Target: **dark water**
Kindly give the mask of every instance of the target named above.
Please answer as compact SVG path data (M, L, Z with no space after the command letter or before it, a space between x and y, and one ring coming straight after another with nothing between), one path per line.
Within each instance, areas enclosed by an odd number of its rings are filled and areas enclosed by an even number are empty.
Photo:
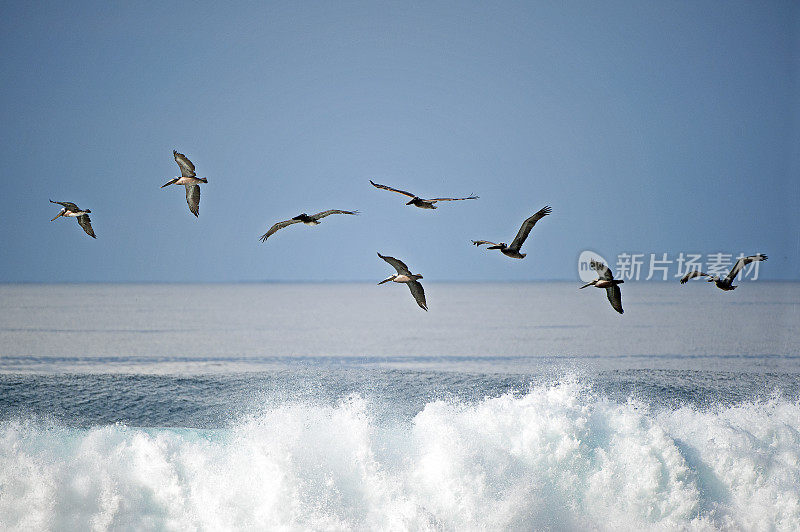
M308 363L306 367L263 372L210 374L193 376L96 374L0 375L0 419L31 418L45 419L67 426L83 427L117 423L147 427L223 428L267 405L295 402L333 405L341 398L356 395L370 399L380 417L412 418L432 401L442 400L472 403L509 393L523 394L533 386L551 384L567 379L582 383L585 393L621 402L634 398L654 408L730 406L745 402L756 402L778 397L791 401L800 399L800 378L799 374L717 372L677 370L617 370L581 376L577 374L490 374L323 366Z

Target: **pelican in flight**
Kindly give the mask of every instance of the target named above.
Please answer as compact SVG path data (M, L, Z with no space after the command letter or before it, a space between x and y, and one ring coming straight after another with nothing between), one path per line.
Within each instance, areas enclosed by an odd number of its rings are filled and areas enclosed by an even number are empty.
M527 255L524 253L520 253L520 249L534 226L541 218L550 214L552 210L550 206L546 206L524 221L516 236L510 245L503 243L496 243L484 240L473 240L472 243L477 246L485 244L489 245L488 249L499 249L505 255L512 258L522 259Z
M604 263L592 260L589 265L598 273L598 279L579 287L582 289L589 286L593 286L606 289L608 299L612 306L618 313L623 314L620 289L618 285L625 282L622 280L615 280L611 271Z
M179 185L185 185L186 193L186 199L191 213L198 217L199 215L200 190L199 183L208 183L207 178L200 178L196 177L195 168L194 164L183 154L173 150L173 156L181 171L181 177L174 178L162 186L161 188L174 184Z
M398 193L406 196L412 198L406 205L413 205L419 208L426 209L435 209L438 207L434 203L442 201L456 201L478 199L479 197L475 195L472 195L468 197L460 198L443 198L423 199L409 192L397 189L384 185L378 184L370 180L370 182L374 187Z
M378 283L379 285L391 281L398 283L406 283L417 303L421 308L427 311L427 308L423 286L416 280L424 278L418 274L412 274L406 264L395 258L388 256L383 256L378 251L378 256L392 266L397 271L397 275L392 275L388 278Z
M360 211L349 211L332 209L324 211L311 215L303 213L288 220L277 222L263 235L259 239L265 243L269 236L270 236L279 230L290 225L298 223L302 223L306 225L312 226L321 224L319 220L330 215L337 214L357 215Z
M735 278L744 267L748 264L755 261L763 261L767 260L767 256L759 253L755 255L739 258L725 278L721 278L718 276L709 274L696 270L689 272L680 279L680 284L685 284L692 278L704 276L708 277L707 282L714 282L717 287L724 291L731 291L738 287L732 284Z
M77 222L90 237L96 238L95 234L91 225L89 214L92 210L81 210L76 204L69 202L60 202L49 200L52 203L62 205L62 210L55 217L51 219L51 222L62 216L77 218Z

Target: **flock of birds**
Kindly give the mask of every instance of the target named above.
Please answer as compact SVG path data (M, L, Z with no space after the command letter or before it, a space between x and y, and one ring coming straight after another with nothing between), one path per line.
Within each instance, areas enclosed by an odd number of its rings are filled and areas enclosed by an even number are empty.
M194 164L183 154L173 150L173 156L181 171L181 176L172 179L160 188L172 185L185 185L186 201L192 214L199 217L200 183L208 183L207 178L197 177ZM485 240L472 240L475 246L487 245L488 250L498 250L509 258L524 259L526 254L519 251L537 222L552 212L551 206L545 206L523 222L517 234L510 244L493 242ZM378 256L394 268L397 273L378 283L379 285L390 281L406 284L420 308L428 310L423 287L418 281L424 277L418 274L413 274L405 263L395 258L378 254ZM622 315L623 311L620 286L624 281L613 278L612 272L604 263L592 260L589 265L598 273L598 278L580 287L580 289L592 286L606 290L607 296L612 308ZM740 258L724 278L697 270L690 271L680 279L681 285L696 277L708 277L707 281L712 282L723 291L729 291L735 289L733 282L743 267L754 261L763 261L767 259L766 255L758 254ZM277 231L294 224L318 225L323 218L336 214L356 215L359 211L350 211L331 209L311 215L303 213L290 219L275 223L260 239L263 243ZM424 209L437 209L436 203L444 201L458 201L479 199L476 195L460 198L440 198L424 199L412 193L369 181L376 188L390 191L412 198L405 204ZM62 209L51 221L63 216L76 218L79 225L91 238L96 238L89 215L91 210L82 210L73 202L59 202L50 200L51 203L62 205Z

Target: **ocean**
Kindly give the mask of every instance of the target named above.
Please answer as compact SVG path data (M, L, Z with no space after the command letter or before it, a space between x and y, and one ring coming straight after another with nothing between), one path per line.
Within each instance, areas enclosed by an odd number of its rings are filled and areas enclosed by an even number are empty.
M240 284L0 285L0 530L23 530L789 530L800 530L800 283L745 282L727 294L706 283L626 283L622 288L625 315L612 311L603 291L566 282L449 284L423 281L430 311L419 310L405 286L364 283Z

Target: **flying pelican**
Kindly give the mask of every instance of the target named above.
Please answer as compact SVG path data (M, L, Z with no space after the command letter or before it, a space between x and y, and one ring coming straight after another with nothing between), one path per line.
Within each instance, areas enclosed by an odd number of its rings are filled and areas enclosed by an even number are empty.
M181 171L181 177L174 178L162 186L161 188L174 184L179 185L185 185L186 193L186 199L191 213L198 217L199 215L200 190L199 183L208 183L207 178L200 178L196 177L195 168L194 164L183 154L173 150L173 156Z
M69 202L60 202L49 200L51 203L63 205L62 210L51 221L51 222L62 216L71 217L76 217L79 224L88 235L93 238L96 238L95 234L91 225L91 221L88 214L91 213L91 210L81 210L76 204Z
M680 284L685 284L691 279L697 277L704 276L709 277L706 282L714 282L717 287L724 291L731 291L738 287L732 284L735 278L744 266L754 261L763 261L767 260L767 256L759 253L755 255L739 258L726 277L721 279L719 276L709 274L696 270L686 273L680 280Z
M332 209L324 211L311 215L303 213L288 220L277 222L263 235L259 238L262 242L266 242L267 238L279 230L292 224L301 223L312 226L321 224L319 220L330 215L337 214L357 215L360 211L349 211Z
M484 240L471 241L477 246L485 244L489 244L488 249L499 249L505 255L512 258L522 259L527 255L524 253L520 253L520 249L536 222L545 216L549 215L552 211L551 206L546 206L524 221L516 236L510 245L503 243L496 243Z
M441 201L456 201L478 199L478 196L474 195L463 198L443 198L423 199L409 192L397 189L384 185L378 184L370 180L370 182L374 187L398 193L406 196L412 198L406 205L413 205L419 208L426 209L437 209L435 203Z
M417 280L424 277L418 274L412 274L407 266L401 261L395 258L388 256L383 256L378 251L378 256L391 265L398 273L378 283L379 285L390 281L398 283L406 283L417 303L421 308L427 311L427 308L423 286Z
M625 282L622 280L615 280L611 271L604 263L591 260L590 265L598 274L598 279L579 287L582 289L589 286L593 286L606 289L608 299L612 306L618 313L623 314L620 288L617 286Z

